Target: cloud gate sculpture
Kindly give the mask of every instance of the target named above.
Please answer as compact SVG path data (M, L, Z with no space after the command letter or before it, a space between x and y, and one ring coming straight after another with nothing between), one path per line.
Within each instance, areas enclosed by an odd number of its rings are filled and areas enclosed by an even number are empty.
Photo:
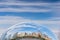
M11 27L7 29L7 31L2 34L1 39L2 40L57 40L54 33L52 32L47 28L34 23L24 22L26 23L19 23L15 25L14 25Z

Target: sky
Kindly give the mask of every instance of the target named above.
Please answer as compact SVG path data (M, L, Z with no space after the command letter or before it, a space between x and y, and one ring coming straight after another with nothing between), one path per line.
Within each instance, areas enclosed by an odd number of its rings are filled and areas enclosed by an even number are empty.
M60 38L59 36L60 34L59 30L60 28L60 0L0 0L0 34L2 34L5 30L6 32L7 28L11 27L11 26L21 22L34 22L39 24L43 26L45 26L49 28L51 30L57 35L58 39Z

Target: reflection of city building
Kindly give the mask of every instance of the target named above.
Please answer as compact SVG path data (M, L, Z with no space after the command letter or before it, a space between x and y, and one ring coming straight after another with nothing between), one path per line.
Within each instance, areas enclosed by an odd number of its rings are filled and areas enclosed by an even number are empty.
M16 36L18 38L37 38L43 40L51 40L47 35L38 33L32 32L34 33L28 33L24 32L26 33L17 33Z
M29 36L30 36L33 37L31 36L36 37L40 37L40 34L34 33L19 33L21 34L17 34L17 37Z
M52 39L48 37L48 36L44 34L43 33L42 38L45 38L46 40L50 40Z
M26 34L24 33L19 33L21 34L17 34L17 37L22 37Z

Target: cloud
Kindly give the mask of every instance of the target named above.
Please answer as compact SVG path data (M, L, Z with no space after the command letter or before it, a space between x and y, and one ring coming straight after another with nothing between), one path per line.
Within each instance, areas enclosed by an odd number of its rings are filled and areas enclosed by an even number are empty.
M15 5L26 6L45 6L52 5L50 3L38 2L32 2L34 3L28 2L0 2L0 5Z
M50 10L48 6L50 6L51 4L50 3L39 3L39 2L34 2L32 3L30 2L29 4L28 2L1 2L0 5L1 8L0 8L0 12L50 12L51 11L51 9ZM16 7L15 9L14 7ZM41 7L41 6L43 6ZM44 7L42 8L42 7ZM39 8L38 8L39 7ZM48 7L48 8L47 7ZM44 9L43 9L44 8Z
M53 11L55 17L60 17L60 2L56 2L58 3L53 3L51 7Z
M50 17L52 18L48 19L50 21L60 21L60 17Z
M13 24L20 21L25 20L25 19L21 17L11 16L0 16L0 24L7 24L5 23Z
M0 12L48 12L59 13L60 7L60 2L52 3L39 2L31 2L33 3L29 2L0 2Z
M15 8L17 9L13 8L0 8L0 12L50 12L52 10L47 9L49 10L45 9L34 9L30 8L32 9L28 8L23 8L19 9Z
M48 20L35 20L27 19L23 17L15 16L11 16L5 15L7 16L0 16L0 24L7 24L5 23L9 24L7 23L12 24L20 22L25 22L23 21L30 22L28 21L35 22L41 24L60 24L60 21L53 21L57 19L53 18L52 18Z
M21 2L0 2L0 12L48 12L59 13L60 7L60 2L52 3L40 2L31 2L33 3L29 2L25 2L19 1Z

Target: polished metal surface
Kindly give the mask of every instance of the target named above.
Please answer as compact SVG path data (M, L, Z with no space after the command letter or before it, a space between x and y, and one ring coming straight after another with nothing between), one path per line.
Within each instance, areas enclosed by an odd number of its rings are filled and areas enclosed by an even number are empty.
M31 38L24 38L20 39L15 39L18 40L39 40L41 39Z

